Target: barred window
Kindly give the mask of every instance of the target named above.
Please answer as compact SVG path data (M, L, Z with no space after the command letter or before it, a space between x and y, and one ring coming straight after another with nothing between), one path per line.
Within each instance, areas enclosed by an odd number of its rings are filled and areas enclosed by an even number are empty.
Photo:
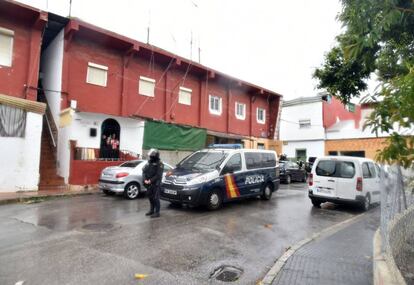
M0 137L24 137L25 133L26 123L26 111L16 108L0 104Z

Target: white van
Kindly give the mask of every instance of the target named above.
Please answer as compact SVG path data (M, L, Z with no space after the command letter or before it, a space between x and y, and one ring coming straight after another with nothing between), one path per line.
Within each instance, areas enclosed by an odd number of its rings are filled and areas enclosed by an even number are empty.
M311 173L309 177L309 197L315 207L320 207L320 204L325 202L342 203L352 203L360 205L364 210L368 210L371 204L380 202L380 168L370 159L356 157L338 156L319 157L313 165Z

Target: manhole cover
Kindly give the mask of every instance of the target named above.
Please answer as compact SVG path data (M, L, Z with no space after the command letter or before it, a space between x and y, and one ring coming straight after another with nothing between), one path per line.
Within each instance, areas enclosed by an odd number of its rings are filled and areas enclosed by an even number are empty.
M233 282L238 280L243 272L243 270L239 268L232 266L221 266L214 270L210 277L220 281L227 282Z
M110 230L114 227L113 224L107 223L93 223L91 224L87 224L83 226L82 225L82 229L90 231L106 231Z

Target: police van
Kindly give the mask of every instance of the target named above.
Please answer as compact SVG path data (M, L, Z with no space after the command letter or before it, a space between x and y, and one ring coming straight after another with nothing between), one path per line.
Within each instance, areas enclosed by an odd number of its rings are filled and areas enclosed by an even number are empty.
M208 209L213 210L218 209L225 202L236 200L247 197L258 196L265 200L270 200L273 192L278 190L280 181L279 176L279 169L277 163L277 156L275 151L249 149L242 149L241 145L212 145L207 149L197 151L185 158L178 164L176 168L168 172L164 178L161 187L161 199L169 201L173 204L189 204L194 206L205 205Z

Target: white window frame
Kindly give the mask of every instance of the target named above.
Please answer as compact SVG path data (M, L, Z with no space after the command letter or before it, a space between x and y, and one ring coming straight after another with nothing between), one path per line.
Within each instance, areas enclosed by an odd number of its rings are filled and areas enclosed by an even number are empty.
M139 95L150 97L155 97L155 86L156 80L154 79L143 76L140 76L139 78L138 91ZM144 82L153 84L153 89L151 93L146 93L145 95L142 89L141 91L141 81L145 81Z
M183 87L180 87L179 90L179 94L178 103L181 104L191 106L192 98L192 89L187 88ZM189 94L189 103L186 99L188 98L183 98L184 96L188 96Z
M245 120L246 116L246 104L238 102L235 102L235 117L240 120ZM243 107L242 111L243 110L242 114L238 114L238 110L239 110L238 106L243 106Z
M222 113L222 98L220 96L212 95L210 93L209 98L209 110L210 114L217 115L221 115ZM218 108L219 110L212 109L211 103L211 99L213 98L218 99Z
M10 42L9 53L8 58L8 62L0 62L0 66L12 67L13 58L14 40L14 32L15 31L0 27L0 34L7 37L10 37L11 41Z
M300 129L311 128L311 119L299 119L298 124L299 122L299 127Z
M258 123L261 124L265 124L266 120L266 110L263 108L257 107L256 112L256 118ZM263 112L263 119L260 119L259 116L259 110L262 110Z
M107 66L96 64L97 63L88 62L87 74L86 81L89 85L90 84L98 86L105 87L107 86L108 68ZM95 83L90 81L89 76L90 68L93 68L105 71L105 81L103 85Z

